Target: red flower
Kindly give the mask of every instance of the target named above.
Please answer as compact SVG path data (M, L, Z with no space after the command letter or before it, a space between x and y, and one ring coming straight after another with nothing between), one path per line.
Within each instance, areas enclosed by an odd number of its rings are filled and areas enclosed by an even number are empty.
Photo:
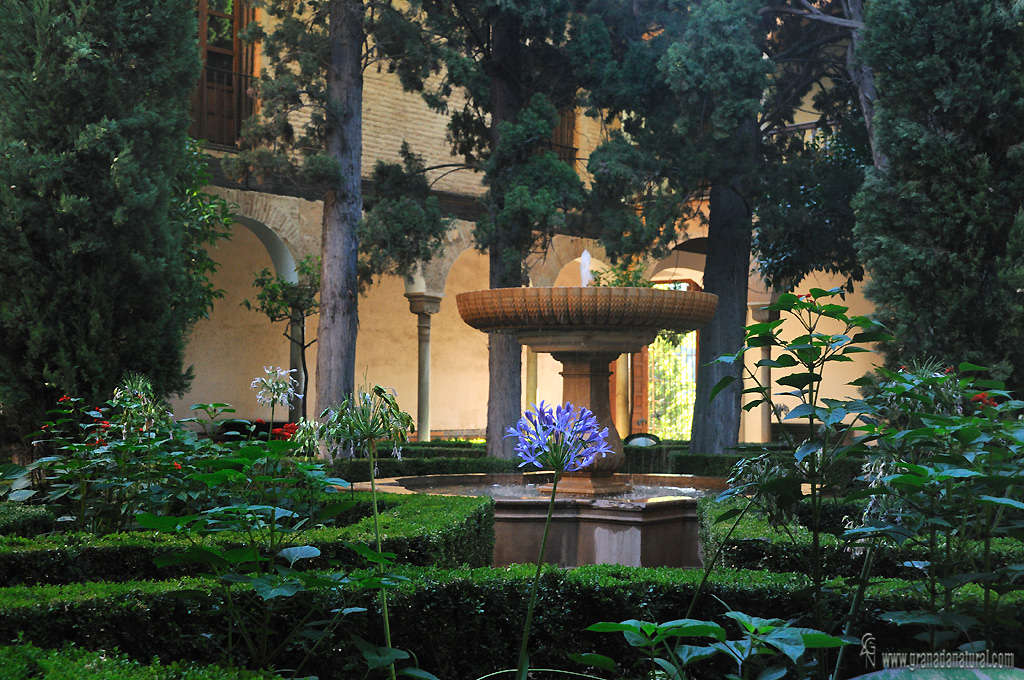
M71 399L68 395L63 395L58 401L58 403L64 403L72 400Z
M178 462L176 461L172 463L173 467L177 470L181 470L182 469L182 465Z
M945 374L948 374L946 375L953 373L954 369L952 366L950 366L945 369Z
M104 429L107 429L111 427L111 423L108 421L104 420L99 422L100 427Z
M990 398L988 392L981 392L971 396L970 402L979 404L982 406L989 406L994 407L998 405L994 398Z
M287 423L279 428L273 428L271 431L272 438L280 440L289 440L296 432L298 427L296 423Z

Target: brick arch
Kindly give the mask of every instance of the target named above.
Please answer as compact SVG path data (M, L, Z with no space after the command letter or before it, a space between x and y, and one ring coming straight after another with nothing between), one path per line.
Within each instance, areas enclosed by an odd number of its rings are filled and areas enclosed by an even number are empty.
M274 251L284 247L288 255L281 259L282 265L291 259L284 271L278 269L279 274L289 280L288 270L294 276L294 261L310 254L319 255L318 240L315 244L302 232L303 219L298 206L292 201L282 201L282 197L265 193L217 187L209 187L209 191L218 195L236 206L234 213L237 222L254 231L271 255L277 270L279 261L275 257ZM317 250L310 250L311 246Z

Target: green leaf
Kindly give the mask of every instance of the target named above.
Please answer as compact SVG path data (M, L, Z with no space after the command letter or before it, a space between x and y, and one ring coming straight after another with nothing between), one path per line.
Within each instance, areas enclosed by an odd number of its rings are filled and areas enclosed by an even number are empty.
M725 376L713 387L710 394L709 401L713 401L716 396L723 390L737 380L734 376Z
M261 561L259 553L255 546L250 545L227 550L223 554L224 558L232 565L237 565L252 562Z
M290 597L303 589L303 584L297 580L283 580L277 576L262 576L252 579L252 585L253 591L257 593L263 600L267 600L279 597Z
M385 552L378 552L366 545L360 544L345 543L345 546L352 550L369 562L377 564L381 564L388 565L392 563L396 555L395 553Z
M777 680L784 677L787 673L787 669L785 665L780 666L772 666L765 669L757 676L756 680Z
M382 668L391 665L397 661L409 658L409 654L402 650L392 648L376 646L356 635L352 633L351 638L361 652L364 659L370 669Z
M600 654L592 653L584 653L580 654L570 654L570 658L578 663L598 668L607 671L615 671L616 667L616 662L609 657Z
M678 645L674 650L677 655L685 666L704 660L720 653L720 650L710 646L697 646L696 645Z
M683 637L704 636L711 637L719 641L726 640L726 630L714 622L689 619L680 619L659 624L658 628L661 635L668 636Z
M798 389L802 389L813 383L821 381L821 376L814 373L792 373L789 375L783 376L775 381L778 385L785 385L789 387L795 387Z
M396 671L397 675L406 676L416 678L420 678L424 680L440 680L436 676L424 670L414 667L406 667L408 668L397 669Z
M715 517L714 522L716 524L728 521L736 517L742 513L742 510L738 508L732 508L721 513Z
M301 559L310 559L320 556L321 552L318 548L311 546L298 546L284 549L279 552L278 556L288 561L290 568L297 561Z
M989 504L1001 505L1024 510L1024 503L1016 500L1004 497L996 497L985 495L980 495L979 498L982 502Z

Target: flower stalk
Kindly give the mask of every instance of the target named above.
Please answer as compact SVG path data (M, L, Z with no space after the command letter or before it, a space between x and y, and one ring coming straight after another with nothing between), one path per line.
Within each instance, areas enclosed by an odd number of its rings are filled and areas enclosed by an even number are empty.
M604 456L612 452L607 443L608 429L601 429L594 414L586 408L576 408L570 402L553 409L543 402L525 413L515 428L509 428L505 437L517 437L516 452L522 460L520 467L530 464L542 469L547 468L555 471L536 569L533 579L516 672L516 680L526 680L529 669L528 647L530 630L534 613L558 484L562 473L579 471L592 463L598 455Z

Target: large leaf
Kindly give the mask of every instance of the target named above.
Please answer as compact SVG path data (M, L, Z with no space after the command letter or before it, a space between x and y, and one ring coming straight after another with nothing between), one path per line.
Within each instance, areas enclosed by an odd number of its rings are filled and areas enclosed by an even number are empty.
M304 589L302 582L294 579L285 580L275 575L257 577L252 580L252 588L264 601L278 597L290 597L296 593Z
M321 552L318 548L311 546L297 546L284 549L279 552L278 556L288 561L290 568L297 561L301 559L310 559L320 556Z
M710 394L709 401L713 400L719 393L733 383L737 379L733 376L725 376L713 387Z
M612 659L604 655L593 653L585 653L581 654L571 654L570 658L578 663L594 667L608 671L614 671L616 667L616 662Z

